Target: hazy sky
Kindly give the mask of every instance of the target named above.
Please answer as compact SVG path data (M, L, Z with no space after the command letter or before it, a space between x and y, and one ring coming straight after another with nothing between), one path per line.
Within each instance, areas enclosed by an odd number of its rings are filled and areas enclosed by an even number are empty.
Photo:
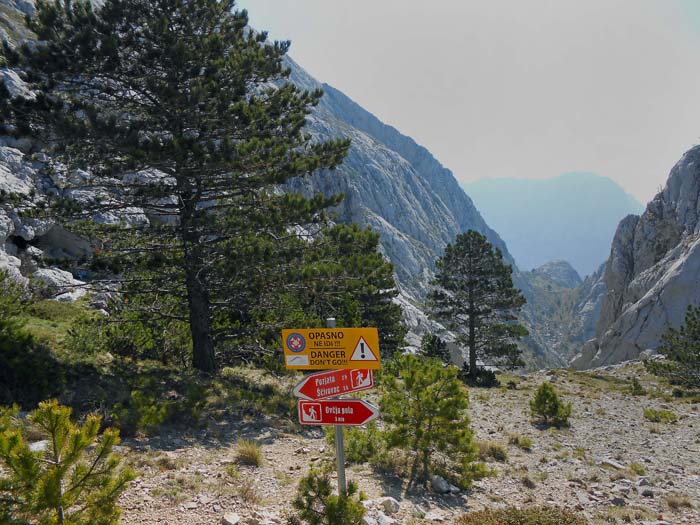
M319 80L335 86L378 117L425 146L462 181L490 177L548 178L569 171L589 171L612 178L645 204L664 183L670 169L686 149L700 141L700 0L377 0L240 0L239 6L248 9L253 27L269 31L271 38L292 40L291 56Z

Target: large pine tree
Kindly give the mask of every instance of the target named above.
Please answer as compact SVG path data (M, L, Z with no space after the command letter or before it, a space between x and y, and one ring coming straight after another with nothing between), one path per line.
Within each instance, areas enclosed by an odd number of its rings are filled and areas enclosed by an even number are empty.
M189 324L193 347L193 366L207 372L215 369L214 344L226 336L227 323L240 302L251 301L229 271L232 266L252 276L256 269L255 254L239 248L258 245L253 238L280 241L314 222L323 220L321 211L340 200L318 196L309 200L279 191L280 185L292 178L337 165L347 152L348 141L313 142L303 130L305 119L322 95L321 91L306 92L285 81L290 71L282 64L289 42L267 42L266 34L250 29L246 11L235 11L234 0L106 0L98 10L86 1L37 2L38 15L28 23L41 43L4 51L10 64L23 70L37 96L34 100L16 100L4 131L40 138L54 156L54 180L64 180L53 210L60 209L67 226L90 235L105 268L119 271L122 292L175 297L181 309L152 309L145 315L177 318Z
M429 309L434 317L459 334L458 341L469 350L469 376L474 379L477 375L477 358L487 365L497 365L513 367L521 365L520 352L515 341L519 337L527 334L525 328L518 324L514 314L526 301L521 292L512 286L512 268L504 262L500 250L494 249L485 237L472 229L457 236L454 244L448 244L442 257L437 260L434 288L429 295Z

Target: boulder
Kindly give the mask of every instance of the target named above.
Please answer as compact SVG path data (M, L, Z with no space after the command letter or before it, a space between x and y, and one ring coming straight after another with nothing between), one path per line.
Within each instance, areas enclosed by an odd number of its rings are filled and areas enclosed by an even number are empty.
M432 475L430 478L431 487L434 492L442 494L450 492L451 488L450 484L443 478L438 475Z

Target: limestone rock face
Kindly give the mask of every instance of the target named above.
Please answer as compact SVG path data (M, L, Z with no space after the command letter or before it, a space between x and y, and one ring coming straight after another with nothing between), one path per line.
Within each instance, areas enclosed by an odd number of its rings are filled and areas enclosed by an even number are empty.
M619 225L612 244L610 257L605 267L604 279L607 289L596 330L595 338L587 342L581 353L572 363L576 368L594 367L637 358L643 351L659 349L661 336L671 327L677 328L682 322L687 305L700 303L700 147L696 146L687 152L672 169L665 188L650 202L642 216L627 216Z
M446 244L453 241L457 234L470 229L480 231L513 262L503 241L485 222L451 172L440 164L426 149L379 120L336 89L326 84L320 84L290 59L293 82L306 89L322 88L325 93L317 109L309 119L309 130L320 139L344 137L352 140L350 151L342 165L333 171L319 173L308 179L293 181L290 188L308 195L318 192L326 194L345 193L345 198L336 211L340 221L370 226L381 234L381 249L394 264L400 287L412 297L420 299L424 297L435 259L441 254Z

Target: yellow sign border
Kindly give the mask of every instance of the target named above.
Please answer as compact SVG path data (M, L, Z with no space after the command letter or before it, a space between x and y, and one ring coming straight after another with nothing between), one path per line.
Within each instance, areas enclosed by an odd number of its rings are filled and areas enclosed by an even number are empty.
M285 368L293 370L327 370L356 369L379 370L381 365L378 332L377 328L363 328L335 328L283 329L281 341L284 354ZM351 361L350 358L362 338L377 360L359 360Z

